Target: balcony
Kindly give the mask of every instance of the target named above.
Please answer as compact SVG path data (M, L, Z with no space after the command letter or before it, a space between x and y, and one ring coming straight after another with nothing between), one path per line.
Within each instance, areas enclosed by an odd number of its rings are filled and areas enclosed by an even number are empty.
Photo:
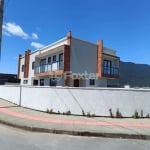
M40 65L35 67L35 74L39 76L42 75L50 75L52 73L56 72L63 71L63 61L55 61L57 62L52 62L54 63Z
M103 72L102 73L103 77L117 78L119 78L119 68L113 67L103 67Z

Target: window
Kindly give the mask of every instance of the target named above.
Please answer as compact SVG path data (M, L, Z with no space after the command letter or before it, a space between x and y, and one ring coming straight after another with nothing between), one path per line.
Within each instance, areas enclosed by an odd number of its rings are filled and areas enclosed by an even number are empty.
M40 72L45 72L46 70L46 59L41 59L40 62Z
M46 63L46 59L45 58L40 60L40 65L45 65Z
M32 62L32 70L36 69L35 68L35 62Z
M62 69L63 67L63 53L59 54L59 69Z
M28 82L28 80L23 80L23 84L27 84Z
M34 86L38 85L38 80L33 80L33 84Z
M57 82L56 78L50 78L50 86L56 86Z
M44 86L44 79L40 79L40 86Z
M60 54L59 55L59 61L63 61L63 53L62 53Z
M103 73L106 74L111 75L112 62L109 60L104 60L103 65Z
M51 64L51 57L48 57L48 64Z
M22 65L22 72L24 72L24 65Z
M91 85L95 85L95 79L91 79L89 80L90 84Z
M54 55L53 58L53 62L56 62L56 55Z

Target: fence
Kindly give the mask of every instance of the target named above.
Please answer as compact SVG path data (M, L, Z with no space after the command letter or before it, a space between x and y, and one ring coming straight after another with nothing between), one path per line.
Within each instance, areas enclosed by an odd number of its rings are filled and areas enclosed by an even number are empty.
M118 108L124 117L131 117L135 111L142 112L145 117L150 111L150 89L140 89L108 88L79 88L53 87L48 87L14 86L6 85L4 86L0 86L0 98L2 98L22 106L38 110L45 111L50 110L54 112L59 112L61 113L70 111L72 115L73 114L81 115L89 113L100 116L110 116L109 110L111 109L113 114L117 113L116 112Z

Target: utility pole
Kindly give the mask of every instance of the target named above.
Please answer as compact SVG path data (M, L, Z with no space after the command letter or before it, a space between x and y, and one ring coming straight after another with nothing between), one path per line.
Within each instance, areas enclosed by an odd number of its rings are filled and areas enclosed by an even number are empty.
M1 49L2 35L2 31L3 17L3 12L4 0L0 0L0 59L1 57Z

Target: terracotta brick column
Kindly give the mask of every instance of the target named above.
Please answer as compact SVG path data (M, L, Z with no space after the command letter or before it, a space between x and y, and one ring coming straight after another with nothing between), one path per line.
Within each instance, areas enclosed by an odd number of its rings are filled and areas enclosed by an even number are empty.
M69 45L65 45L64 50L64 73L69 73L70 69L70 46ZM70 86L70 78L68 75L65 80L65 86Z
M21 65L21 59L22 55L20 54L19 53L18 60L18 73L17 78L20 79L20 75Z
M24 78L28 78L29 70L30 54L32 52L30 50L26 50L28 51L25 51L25 56L24 69Z
M103 61L102 63L103 57L102 59L103 49L103 41L101 40L100 39L97 43L97 77L100 78L102 77L102 69Z
M71 40L72 34L71 36L71 32L70 30L67 34L67 43L70 47L71 45Z

